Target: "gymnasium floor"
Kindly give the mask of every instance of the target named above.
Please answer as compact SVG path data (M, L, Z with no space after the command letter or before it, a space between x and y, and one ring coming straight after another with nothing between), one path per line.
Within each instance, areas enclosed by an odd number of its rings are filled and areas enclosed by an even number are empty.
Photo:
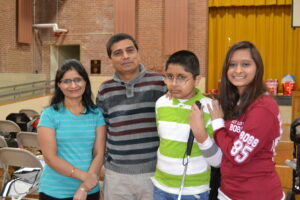
M284 193L285 192L287 192L291 190L292 184L292 169L288 167L285 163L285 160L288 159L292 160L293 158L292 151L293 153L293 142L290 141L290 125L288 124L284 124L283 127L283 135L276 149L277 155L275 158L276 165L276 169L280 177ZM2 185L2 169L0 169L0 185ZM300 194L296 196L296 200L300 200Z

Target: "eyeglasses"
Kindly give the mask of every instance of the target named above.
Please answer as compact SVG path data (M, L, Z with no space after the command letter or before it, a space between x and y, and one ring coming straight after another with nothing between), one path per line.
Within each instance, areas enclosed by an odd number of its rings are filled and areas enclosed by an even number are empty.
M176 77L172 76L174 75L168 74L164 76L164 81L167 83L173 83L175 79L175 84L180 85L182 85L189 81L190 79L184 76L180 75L179 75Z
M81 78L76 78L72 80L70 79L66 79L60 80L60 82L67 85L71 85L73 81L75 84L78 84L82 82L84 80Z

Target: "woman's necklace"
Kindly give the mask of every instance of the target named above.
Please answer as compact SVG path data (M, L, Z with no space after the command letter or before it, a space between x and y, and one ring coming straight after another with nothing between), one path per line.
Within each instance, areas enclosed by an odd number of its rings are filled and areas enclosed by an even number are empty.
M70 112L77 116L79 116L83 113L84 109L84 107L81 103L80 105L74 106L68 105L64 105Z

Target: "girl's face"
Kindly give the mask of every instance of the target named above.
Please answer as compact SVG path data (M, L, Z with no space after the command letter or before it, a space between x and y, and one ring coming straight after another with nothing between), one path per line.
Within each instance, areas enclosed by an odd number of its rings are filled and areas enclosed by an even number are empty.
M83 77L79 75L77 71L73 69L71 69L66 72L58 84L58 86L64 94L65 98L69 98L72 99L77 98L81 99L86 87L86 82L83 78Z
M244 92L245 88L254 80L256 72L256 68L257 68L255 63L251 56L249 49L241 49L234 52L229 63L229 67L227 73L228 80L235 86L236 86L238 90L240 95Z
M170 64L169 63L168 68L165 72L165 82L170 93L171 93L172 97L179 99L189 99L195 96L195 89L194 89L198 84L200 80L200 75L195 78L194 78L192 73L190 72L186 72L183 67L183 66L176 64Z

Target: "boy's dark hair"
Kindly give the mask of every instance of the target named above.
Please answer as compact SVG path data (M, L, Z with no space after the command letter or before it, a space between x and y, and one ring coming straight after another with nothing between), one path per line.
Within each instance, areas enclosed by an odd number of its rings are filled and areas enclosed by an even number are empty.
M78 60L74 59L68 59L63 63L61 67L57 70L55 80L55 89L54 94L51 100L50 105L51 107L52 105L55 110L59 110L58 104L63 102L65 96L61 90L58 86L58 85L66 72L73 69L74 70L81 76L86 83L85 90L82 96L82 103L87 110L87 112L92 111L91 108L95 108L95 104L93 103L92 96L91 86L89 78L87 73L85 69L81 63Z
M224 113L224 117L226 120L235 119L241 116L252 102L267 91L263 80L264 68L262 58L257 48L251 42L247 41L240 41L231 46L226 55L223 65L221 81L219 99L220 97L220 103ZM232 57L234 53L238 50L244 50L244 49L248 50L252 58L256 65L256 72L255 76L253 80L250 84L246 86L245 91L240 97L237 87L232 84L229 80L227 74ZM238 101L239 101L239 106L236 106Z
M192 73L194 78L200 74L200 66L199 61L197 57L193 52L186 50L180 50L182 51L178 51L172 54L168 59L165 66L165 70L167 70L169 65L172 64L177 64L182 66L186 72L188 72Z
M138 46L135 40L132 36L125 33L119 33L114 35L107 41L106 45L107 53L109 58L111 58L112 51L111 48L113 44L118 42L122 40L128 39L132 41L136 49L138 50Z

